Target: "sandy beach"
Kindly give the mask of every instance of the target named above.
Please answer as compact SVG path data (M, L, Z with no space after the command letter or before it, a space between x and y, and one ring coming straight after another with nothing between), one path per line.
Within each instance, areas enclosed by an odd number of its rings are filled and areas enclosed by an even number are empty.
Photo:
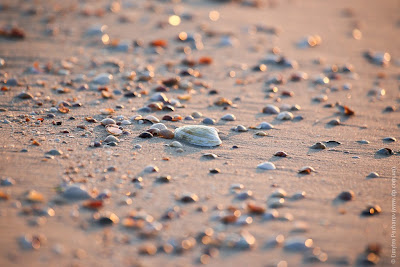
M400 2L396 0L376 1L273 0L269 1L133 1L5 1L0 6L0 266L359 266L397 266L400 261L400 214L398 204L400 188ZM202 125L210 128L188 127Z

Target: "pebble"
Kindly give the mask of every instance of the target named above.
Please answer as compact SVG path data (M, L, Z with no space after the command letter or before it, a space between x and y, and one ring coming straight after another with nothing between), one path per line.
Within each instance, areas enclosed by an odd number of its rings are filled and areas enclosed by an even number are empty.
M180 142L176 141L174 141L168 146L178 148L182 148L183 146Z
M367 144L371 143L367 140L360 140L356 142L359 142L357 143L363 144Z
M277 116L276 119L279 120L292 120L294 116L293 115L291 112L285 111L284 112L280 112Z
M210 118L204 118L202 122L207 125L215 125L216 123L216 121L214 119Z
M305 198L306 197L306 193L305 191L302 191L294 193L291 197L291 200L300 200Z
M215 159L219 157L215 154L211 153L206 153L202 155L203 158L210 159Z
M112 126L108 126L107 128L106 126L106 131L110 134L118 136L122 134L123 132L120 128Z
M311 250L311 249L313 245L313 240L311 239L306 238L302 237L293 237L287 239L284 244L284 248L286 251L295 252L303 252Z
M184 203L190 203L197 202L199 199L197 195L192 193L187 193L183 194L180 198L180 201Z
M195 111L197 112L194 112L190 115L194 118L201 118L203 116L202 113Z
M107 226L115 224L118 224L120 220L117 215L111 212L106 211L106 212L99 213L95 213L93 216L93 219L99 224L103 226Z
M278 189L276 190L270 194L270 198L285 198L287 196L287 192L285 190L281 189Z
M45 154L53 156L58 156L63 154L63 152L61 150L53 149L49 151L45 153Z
M299 171L300 174L310 174L311 172L315 172L315 169L313 167L309 166L304 166L306 167L302 167Z
M167 183L171 182L172 178L170 175L165 175L163 176L158 176L156 179L157 182L160 183Z
M270 198L269 200L268 198L267 204L269 208L273 208L274 209L284 207L285 201L285 199L283 198Z
M333 119L327 123L330 125L332 125L336 126L341 124L341 122L339 118L335 118L337 119Z
M236 194L235 198L239 200L245 200L253 197L253 192L249 190L248 191L237 193L239 194Z
M246 127L242 125L239 125L233 128L233 130L237 132L247 132L247 128Z
M221 120L230 121L235 121L236 119L236 117L232 114L228 114L224 115L222 118L221 116ZM203 122L204 124L204 121Z
M266 136L269 135L265 132L261 131L257 131L255 134L255 135L260 136Z
M371 216L378 215L382 210L380 206L378 205L367 205L367 206L361 213L362 216Z
M157 129L161 131L162 130L167 130L167 127L162 123L157 123L153 124L150 128L151 129Z
M280 113L280 109L277 107L273 105L269 104L267 106L263 108L262 112L265 114L278 114Z
M142 138L151 138L154 136L149 132L143 132L139 134L139 137Z
M275 153L274 156L281 157L286 157L289 155L285 152L283 151L279 151Z
M380 155L382 155L389 156L394 154L393 150L389 148L382 148L380 149L376 152L376 153Z
M258 129L267 130L274 129L274 126L271 124L267 122L263 122L259 124L254 128Z
M178 127L175 131L175 138L188 142L189 144L206 147L218 146L222 144L217 131L216 128L207 126L199 125L191 125L187 126Z
M101 123L101 124L105 126L108 125L116 125L116 121L110 118L106 118L102 120Z
M273 163L269 162L265 162L263 163L262 163L258 165L257 166L258 169L267 170L275 170L276 168L276 167Z
M27 92L22 92L18 94L17 97L21 99L33 99L33 95L31 93Z
M93 83L101 85L108 85L111 81L113 79L113 75L112 75L108 73L102 73L98 75L92 80Z
M368 178L377 178L381 176L376 172L372 172L368 174L367 177Z
M157 166L151 165L149 165L145 167L143 171L146 173L148 173L159 172L159 168Z
M381 139L385 142L396 142L396 138L392 137L388 137Z
M91 198L91 196L84 185L70 185L65 189L63 193L63 197L73 200L82 200Z
M279 217L279 212L277 210L273 209L268 211L263 214L262 218L264 221L268 221L276 219Z
M349 190L350 191L344 191L340 193L337 197L339 199L343 201L349 201L354 199L355 195L353 191Z
M0 185L3 186L11 186L16 184L14 183L16 183L14 179L9 177L5 177L7 178L1 178L0 181Z
M160 130L159 135L161 137L167 139L173 139L175 135L174 132L168 129L164 129L166 130Z
M315 143L313 146L310 147L313 149L325 149L327 148L326 145L320 142Z

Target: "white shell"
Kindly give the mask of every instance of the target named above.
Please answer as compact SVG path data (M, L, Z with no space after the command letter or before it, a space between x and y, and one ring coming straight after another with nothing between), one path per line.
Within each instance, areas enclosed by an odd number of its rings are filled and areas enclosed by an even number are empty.
M232 114L228 114L224 115L221 119L221 120L230 121L235 121L236 119L236 117Z
M262 122L254 128L259 129L273 129L274 127L273 125L267 122Z
M162 123L157 123L153 124L150 128L151 129L157 129L161 131L161 130L165 130L168 128Z
M209 147L221 145L222 141L220 139L216 128L202 125L190 125L186 126L180 127L175 130L175 136L176 138L187 142L194 145L201 146Z
M270 162L265 162L260 164L256 167L259 169L266 170L275 170L276 168L274 164Z
M182 148L183 146L180 142L176 141L173 141L169 146L171 147Z
M106 130L109 133L113 135L117 135L118 136L122 134L123 132L122 130L116 127L115 127L109 126L111 127L107 127Z

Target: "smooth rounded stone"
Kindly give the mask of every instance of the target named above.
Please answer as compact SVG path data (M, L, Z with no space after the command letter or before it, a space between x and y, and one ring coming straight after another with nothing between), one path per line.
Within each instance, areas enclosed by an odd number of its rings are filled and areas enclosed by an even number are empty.
M291 197L291 200L300 200L305 198L306 197L306 193L305 191L302 191L294 193Z
M368 174L367 177L368 178L377 178L381 176L376 172L372 172Z
M151 129L157 129L161 131L162 130L167 130L167 127L162 123L157 123L153 124L150 128Z
M93 216L94 221L103 226L107 226L115 224L118 224L120 220L117 215L111 212L107 211L100 213L95 213Z
M172 178L170 175L164 175L162 176L158 176L156 179L157 182L160 183L167 183L171 182Z
M294 105L290 107L292 108L289 110L294 111L300 111L301 110L301 106L297 104Z
M168 98L164 93L160 92L153 94L150 98L151 101L157 101L164 102L168 102Z
M5 177L7 178L1 178L0 181L0 185L3 186L11 186L16 184L14 183L16 183L14 179L9 177Z
M17 97L17 98L24 99L33 99L33 95L31 93L27 92L22 92L18 94Z
M224 115L222 118L221 116L221 120L230 121L235 121L236 119L236 117L232 114L228 114Z
M109 125L110 126L106 127L106 131L110 134L118 136L122 134L123 132L122 130L117 127L116 127Z
M209 169L209 173L216 174L221 172L220 169L216 168L212 168L214 169Z
M39 236L26 235L19 237L19 239L18 239L20 247L25 250L39 249L41 247L41 243L45 243L46 239L44 236Z
M63 153L61 150L53 149L45 153L46 155L57 156L62 155Z
M207 125L215 125L216 123L216 121L214 119L210 118L204 118L206 119L202 119L204 120L201 122Z
M396 142L396 138L392 137L388 137L381 139L385 142Z
M319 102L326 102L328 100L328 96L324 94L321 94L313 98L314 101Z
M50 112L54 113L58 111L58 109L54 107L52 107L49 109L49 113Z
M285 198L287 196L287 192L285 190L281 189L276 189L275 191L271 193L269 197L272 198Z
M394 106L389 106L385 107L383 111L386 112L393 112L397 110L398 109Z
M275 208L273 209L284 207L285 201L285 199L283 198L270 198L267 202L268 207L271 208Z
M337 119L333 119L326 124L336 126L341 124L341 122L339 118L335 118Z
M280 111L276 113L273 114L277 114L281 111L288 111L292 110L292 108L291 110L292 106L288 104L282 104L280 108Z
M310 147L313 149L325 149L327 148L326 145L321 142L318 142L316 143L312 146Z
M135 144L134 147L136 149L141 149L142 147L143 146L139 144Z
M22 149L19 151L24 153L28 152L28 149L24 149L26 148Z
M184 146L179 142L178 141L174 141L170 144L169 145L170 147L181 148Z
M384 155L386 156L393 155L394 153L392 149L388 148L381 148L383 149L379 149L376 153L380 155Z
M194 112L190 115L194 118L201 118L203 116L202 113L196 111Z
M159 119L152 115L147 115L149 116L144 117L144 120L150 121L151 122L155 124L155 123L159 123L160 121Z
M237 193L239 194L236 194L235 198L239 200L245 200L253 197L253 192L249 190L248 191Z
M193 203L198 201L199 199L197 195L192 193L185 193L180 197L180 201L184 203Z
M351 190L347 191L344 191L340 193L337 197L339 199L343 201L349 201L354 199L355 195L355 193Z
M313 167L309 166L306 166L302 167L299 171L300 174L310 174L311 172L315 172L315 169Z
M189 115L185 117L184 120L192 121L195 119L190 115Z
M118 143L116 142L111 142L106 144L109 146L114 146L112 147L117 146L118 146Z
M274 129L274 126L271 124L267 122L262 122L255 127L256 129L265 130Z
M246 132L248 131L246 127L242 125L239 125L233 128L233 130L237 132Z
M280 113L280 109L277 107L271 104L269 104L261 110L265 114L278 114Z
M112 135L108 135L104 140L105 143L109 143L113 142L118 143L120 140L116 137Z
M208 159L215 159L219 157L215 154L211 153L206 153L202 155L203 158Z
M82 200L91 198L91 196L84 185L70 185L65 189L63 193L63 197L68 199L75 200Z
M236 184L231 184L230 189L230 190L235 192L240 190L244 189L244 185L239 183L234 183Z
M160 129L159 136L166 139L172 139L176 136L175 135L173 131L168 129L163 129L165 130L161 130Z
M278 234L280 235L274 236L268 239L265 243L264 247L267 248L272 248L279 247L283 245L285 239L283 235L282 234Z
M306 222L302 221L298 221L294 223L294 226L292 230L290 231L293 233L304 233L309 231L309 224Z
M101 124L105 126L108 125L116 125L116 121L110 118L106 118L102 120L101 119Z
M139 134L139 137L142 138L152 138L153 136L154 135L149 132L143 132Z
M96 84L103 85L108 85L111 81L113 79L113 75L109 74L110 73L102 73L93 78L92 82Z
M291 237L286 240L284 244L284 248L286 251L295 252L305 252L311 250L313 245L313 240L311 239L306 238L302 237Z
M273 209L272 209L270 210L269 210L262 215L262 219L265 221L273 220L278 218L279 216L279 212L277 210Z
M157 166L151 165L149 165L145 167L143 171L143 172L148 173L159 172L159 168Z
M260 136L267 136L268 134L266 132L262 131L257 131L255 134L255 135Z
M176 152L181 153L185 152L184 151L183 148L178 148L177 147Z
M274 156L277 157L285 158L289 155L284 151L279 151L275 153Z
M121 125L130 125L133 123L129 120L122 120L121 123Z
M273 163L269 162L263 162L265 163L260 163L262 164L257 165L257 169L268 170L275 170L276 168L276 167Z
M360 140L356 142L359 142L357 143L363 144L367 144L371 143L367 140Z
M237 249L244 250L246 250L254 248L256 244L256 240L255 237L248 232L246 231L242 231L239 235L235 234L229 235L228 234L226 242L230 245L227 246L232 246Z
M5 82L6 85L11 86L17 86L19 84L18 80L14 78L9 78L11 79L7 79Z
M279 120L292 120L294 116L293 115L291 112L285 111L284 112L280 112L277 116L276 119Z
M5 60L2 58L0 58L0 67L3 67L5 64Z
M218 135L216 128L207 126L199 125L190 125L186 126L180 127L175 130L175 138L182 140L189 143L193 145L202 146L206 147L219 146L222 142Z

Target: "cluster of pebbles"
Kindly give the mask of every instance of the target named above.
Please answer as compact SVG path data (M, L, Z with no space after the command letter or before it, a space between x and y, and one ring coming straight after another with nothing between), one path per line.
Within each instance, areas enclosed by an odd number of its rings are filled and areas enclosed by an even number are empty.
M353 264L349 258L330 260L327 252L312 240L313 233L308 224L297 217L295 209L287 209L303 201L313 201L305 191L287 192L275 184L279 188L264 196L257 196L242 183L234 183L223 190L228 191L229 205L210 205L210 198L198 192L182 192L180 188L174 188L169 195L173 197L173 205L159 214L149 214L146 208L134 207L138 198L146 199L159 186L173 185L183 178L167 174L153 158L142 153L146 145L169 152L161 161L166 163L176 157L184 163L190 152L198 156L199 160L211 163L237 156L219 156L221 149L228 143L234 151L244 144L232 144L233 138L238 134L245 140L260 140L260 146L268 146L269 136L276 134L287 123L312 123L315 118L295 103L298 92L287 89L294 83L315 88L308 110L315 106L332 109L331 116L324 121L325 127L333 131L339 127L356 127L350 122L359 113L350 106L351 101L329 103L332 93L352 91L352 82L360 77L352 63L324 65L324 60L319 58L314 66L319 73L312 75L300 70L301 62L288 57L277 47L273 47L251 67L243 66L230 71L227 79L235 79L235 85L241 86L256 83L265 98L253 115L263 118L244 122L241 115L241 97L229 98L229 88L215 88L213 84L217 79L212 76L214 60L203 48L222 49L234 47L239 40L234 36L202 25L166 38L154 38L148 42L140 39L126 41L118 39L108 26L101 24L85 25L81 36L82 44L90 45L93 52L89 59L78 55L48 62L39 58L21 72L13 71L13 57L0 58L0 79L1 87L0 110L1 128L10 136L9 140L23 145L22 153L28 154L32 151L42 151L41 166L56 161L64 170L53 194L49 196L37 189L31 189L21 195L14 193L21 180L16 177L0 177L0 206L4 209L14 206L32 227L42 226L56 217L60 205L74 206L71 216L86 218L84 227L77 227L76 231L98 230L104 227L111 227L136 239L136 254L156 257L161 254L181 255L187 251L195 263L208 264L222 252L279 249L284 252L301 253L304 263ZM119 15L122 9L139 8L149 16L157 16L163 12L170 15L156 26L158 30L186 23L196 24L196 13L184 12L178 8L170 11L171 3L146 4L129 1L125 5L115 1L105 7L94 9L86 7L68 12L80 17L117 17L120 24L133 23L128 16ZM273 175L285 169L284 163L292 160L290 148L282 145L282 149L268 155L259 155L259 163L251 167L256 175ZM207 219L200 229L190 229L190 234L166 238L170 222L183 220L195 212ZM147 165L134 167L140 168L138 176L107 163L111 155L127 152L134 157L146 157ZM338 140L315 140L313 144L297 143L313 154L323 150L335 153L349 143L338 136ZM41 233L24 233L16 240L22 250L39 250L51 242ZM376 158L384 159L400 156L396 137L381 136L384 147L369 152ZM0 29L0 37L10 42L28 42L33 33L16 26L7 26ZM389 68L393 60L388 52L362 51L366 62L381 68ZM381 244L369 243L356 261L360 264L379 264ZM378 199L376 203L366 203L349 211L361 217L375 217L383 212ZM71 167L70 160L81 155L104 154L108 157L96 167L80 164ZM344 207L357 198L357 187L352 190L340 187L331 202ZM251 225L267 225L274 222L291 231L279 230L275 236L263 236L252 234ZM312 33L296 43L296 49L316 49L324 44L321 36ZM328 166L309 166L305 164L287 174L301 178L319 175L319 171ZM190 178L211 177L217 179L226 171L217 165ZM385 97L386 92L377 81L367 96L372 101L379 101ZM35 17L45 12L46 19L50 20L51 11L33 5L19 12ZM49 22L44 28L48 39L69 32ZM255 25L254 29L257 33L278 36L280 31L278 27ZM133 53L140 58L134 65L114 57L114 53ZM233 2L257 8L274 4L261 1L213 1L218 2ZM363 173L365 180L382 178L375 169ZM387 113L398 112L398 102L392 101L393 105L385 107L382 112ZM65 248L58 243L50 244L57 254L62 254ZM215 23L220 17L217 10L209 12L209 19ZM115 187L103 188L102 181L114 179ZM353 145L370 145L368 140L357 140ZM358 29L352 33L355 39L361 38ZM207 102L196 101L198 95L205 97ZM75 256L79 258L86 252L79 250ZM280 261L276 266L287 266L285 261ZM121 162L132 160L120 157ZM99 57L99 50L107 56ZM79 144L68 146L79 139ZM207 178L206 183L213 183L212 179ZM130 213L121 208L130 207ZM161 65L154 61L163 60Z

